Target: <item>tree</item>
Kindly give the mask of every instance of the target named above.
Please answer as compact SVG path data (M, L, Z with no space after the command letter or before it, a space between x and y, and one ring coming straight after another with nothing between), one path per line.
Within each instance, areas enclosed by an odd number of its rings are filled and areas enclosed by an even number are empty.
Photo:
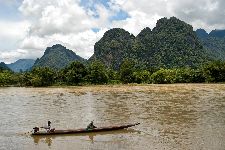
M3 86L11 84L12 80L11 81L12 72L7 70L2 70L4 71L0 71L0 86Z
M204 78L205 76L207 82L224 82L225 80L225 62L219 61L213 61L215 62L211 62L203 66L203 70Z
M80 83L84 81L85 77L87 74L87 69L81 62L75 61L76 62L72 62L68 67L63 70L63 72L65 76L65 80L68 84L73 85L71 84L76 84Z
M200 69L184 68L179 68L177 69L172 69L176 72L175 79L175 83L201 83L205 81L205 79L201 70Z
M120 67L120 73L119 71L120 75L120 78L123 83L130 83L134 82L134 78L133 73L135 69L135 64L132 60L126 59L122 62L122 63Z
M176 72L174 70L168 69L161 69L151 75L151 79L153 83L160 84L164 84L173 83L175 82L175 78Z
M107 71L107 73L109 80L108 82L111 84L119 84L120 82L120 78L119 80L120 76L119 78L119 73L111 68L108 68Z
M88 77L90 82L94 84L104 84L108 82L108 77L106 69L104 65L99 61L95 61L91 63L89 67L89 73Z
M151 76L150 72L146 70L141 70L143 71L135 71L133 74L134 78L134 82L139 84L142 83L149 83L150 82L150 78Z
M54 80L54 74L55 74L53 70L47 67L36 67L38 68L33 68L31 72L27 74L26 73L28 80L28 82L27 83L32 85L33 86L39 87L42 86L49 86L53 84Z

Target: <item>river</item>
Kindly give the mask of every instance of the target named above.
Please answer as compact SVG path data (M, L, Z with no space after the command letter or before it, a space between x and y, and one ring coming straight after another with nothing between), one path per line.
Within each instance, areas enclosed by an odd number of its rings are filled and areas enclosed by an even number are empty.
M167 150L225 150L225 84L172 84L170 85L126 85L104 86L92 86L37 88L24 88L14 87L0 88L0 149L4 150L57 149L76 149L113 150L117 149L128 150L150 150L148 149ZM47 123L48 119L52 122L52 126L59 129L73 129L86 127L89 122L93 119L96 126L118 125L128 123L140 122L140 125L128 129L111 132L72 135L54 136L42 136L34 137L30 136L30 132L34 126L41 126Z

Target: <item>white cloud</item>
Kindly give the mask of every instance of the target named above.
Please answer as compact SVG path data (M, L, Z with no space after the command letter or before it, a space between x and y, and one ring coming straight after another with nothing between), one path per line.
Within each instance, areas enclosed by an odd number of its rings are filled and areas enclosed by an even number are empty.
M146 14L145 20L144 18L143 21L144 23L146 18L148 21L148 19L153 16L158 16L169 17L173 16L177 17L182 20L183 20L192 25L193 25L194 29L200 28L204 28L209 31L218 28L222 29L225 28L225 19L224 21L225 13L225 1L223 0L150 0L152 1L146 0L138 0L138 2L134 0L126 1L128 0L113 0L116 4L120 5L121 8L125 11L132 16L132 12L134 11L138 11L140 13ZM151 29L155 26L150 25ZM201 25L203 26L198 26Z
M31 53L25 50L20 49L16 49L16 50L5 51L1 52L0 56L0 60L5 60L3 61L7 64L12 62L21 58L26 58L26 56L29 56L30 58L31 54Z
M18 48L20 44L21 41L26 37L28 30L29 26L29 22L25 21L18 22L0 21L0 30L1 28L0 37L0 52L1 50L0 57L0 61L4 61L8 62L11 60L15 61L13 59L20 55L18 54L21 52ZM12 51L10 50L13 49L17 49L19 50Z
M79 0L47 0L49 1L41 0L24 0L19 9L25 17L29 26L21 25L19 23L14 26L10 26L10 30L6 30L0 34L0 39L8 37L9 41L13 41L13 38L16 37L14 41L17 41L17 47L11 47L7 49L1 49L2 53L0 55L0 61L7 61L5 62L15 61L19 58L36 58L42 56L47 46L51 46L57 43L61 43L72 50L73 50L79 55L85 58L89 58L93 53L94 46L95 42L101 38L106 30L105 28L109 23L108 19L110 16L111 10L107 10L104 6L100 4L96 5L96 12L99 17L93 17L93 12L91 15L89 10L85 10L84 8L79 5ZM98 32L93 32L91 28L103 28ZM7 22L3 22L4 27L8 26ZM21 49L27 52L25 53L21 53ZM9 50L14 49L16 50ZM0 25L1 28L1 22Z
M75 52L79 55L85 58L89 58L93 53L94 46L95 42L99 40L107 29L101 29L100 31L96 33L91 30L86 30L86 31L74 34L73 33L69 34L56 33L51 35L48 35L43 37L35 36L31 36L24 39L21 45L21 48L24 49L31 50L39 52L44 50L47 48L45 47L51 46L55 44L60 43L64 45ZM41 55L37 55L37 57L41 57L41 56L43 53Z
M14 22L4 21L0 21L0 30L1 28L0 37L1 41L5 39L5 40L16 41L23 39L26 35L28 31L29 24L30 23L26 21Z
M140 31L146 27L154 27L158 19L162 18L162 16L158 16L157 14L153 15L150 17L145 13L137 11L133 11L129 13L130 17L125 20L119 21L113 21L111 28L112 27L119 27L124 29L128 31L136 36Z
M20 8L20 9L26 17L34 18L34 20L30 19L33 23L30 31L30 34L34 34L40 36L49 35L57 33L63 33L65 34L73 32L73 33L80 32L84 31L91 28L91 27L95 26L95 23L92 17L88 15L84 9L78 5L79 4L74 2L76 1L68 0L67 1L61 0L47 0L49 1L43 0L25 0Z
M93 53L94 44L99 40L107 29L115 27L123 28L136 36L141 30L147 26L151 28L155 27L156 21L161 18L174 16L179 18L194 26L194 29L199 28L203 28L209 31L216 28L221 29L225 28L225 22L224 18L225 14L225 0L140 0L110 0L107 7L100 3L100 1L88 0L89 4L85 7L80 5L81 0L23 0L19 8L18 8L26 21L20 21L16 22L0 20L0 29L1 27L0 38L1 41L0 46L0 61L10 62L20 58L34 58L42 56L47 46L51 46L52 44L61 43L70 49L75 51L79 55L88 59ZM130 17L123 20L110 20L111 17L116 15L121 9L128 14ZM93 28L102 29L98 32L92 32ZM17 2L21 0L10 0L10 2Z
M22 49L26 49L30 50L28 49L33 49L42 50L46 48L45 46L48 45L46 44L52 41L45 39L47 38L43 38L35 35L33 36L28 36L24 38L20 45L20 46Z

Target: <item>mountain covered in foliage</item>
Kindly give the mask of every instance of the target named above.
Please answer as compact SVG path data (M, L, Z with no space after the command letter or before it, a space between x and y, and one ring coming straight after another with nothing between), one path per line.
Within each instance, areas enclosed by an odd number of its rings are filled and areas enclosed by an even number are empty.
M81 57L77 55L71 50L70 50L63 46L59 44L56 44L51 47L47 47L47 48L44 53L44 54L41 58L36 60L34 66L32 67L48 67L54 69L61 69L65 67L69 64L74 61L78 61L83 62L86 60Z
M6 64L3 62L1 62L0 65L0 71L6 70L10 70L10 68L8 68Z
M26 71L30 69L31 69L34 64L35 60L31 59L20 59L15 62L10 64L7 64L7 65L11 70L15 72Z
M207 54L211 56L213 59L220 60L225 60L225 30L214 30L209 33L209 34L203 29L199 29L195 31L201 41L205 49Z
M225 38L225 30L220 30L214 29L216 30L212 30L209 34L210 37L216 37L221 38Z
M94 53L90 60L91 61L96 60L96 59L101 61L107 66L116 69L120 66L121 62L126 58L133 59L138 63L145 66L150 67L154 67L158 68L162 67L169 68L190 66L191 67L195 67L210 59L205 53L202 45L198 39L195 32L193 30L192 26L174 17L168 18L163 18L157 21L156 27L152 30L148 27L144 29L135 37L131 34L125 30L116 28L111 30L107 31L101 39L95 44L94 49Z
M95 43L94 48L94 53L90 59L88 60L91 61L98 60L104 63L106 66L111 67L115 69L117 69L121 66L120 65L124 58L131 58L133 57L131 52L134 40L135 40L135 36L131 34L123 29L117 28L113 28L115 29L108 30L99 41Z

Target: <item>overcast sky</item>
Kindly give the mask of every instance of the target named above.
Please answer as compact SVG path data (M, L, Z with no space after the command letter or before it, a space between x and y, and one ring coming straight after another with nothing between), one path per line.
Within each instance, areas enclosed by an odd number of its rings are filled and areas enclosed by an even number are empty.
M0 0L0 62L10 63L23 58L30 58L35 59L42 56L46 47L58 43L62 44L84 58L89 58L93 53L94 45L103 35L108 29L116 27L123 28L136 36L143 28L148 27L152 29L155 25L157 20L163 17L169 17L174 16L192 25L194 29L203 28L207 30L208 32L213 29L225 29L225 0Z

